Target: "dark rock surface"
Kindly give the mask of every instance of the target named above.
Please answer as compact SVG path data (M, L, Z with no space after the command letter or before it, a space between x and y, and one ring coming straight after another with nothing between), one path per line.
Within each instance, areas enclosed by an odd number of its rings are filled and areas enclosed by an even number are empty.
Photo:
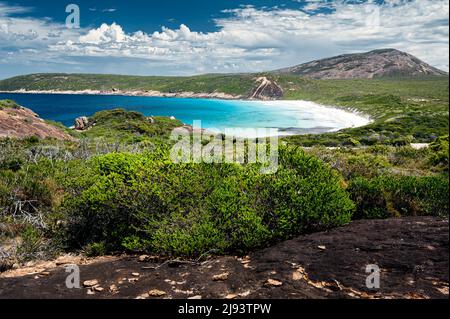
M35 270L14 270L0 274L0 298L175 298L179 299L192 298L288 298L292 299L309 298L427 298L448 299L449 271L449 233L448 220L432 217L410 217L398 219L357 221L347 226L324 232L302 236L253 253L245 257L228 256L212 258L198 262L169 261L153 256L135 256L101 257L81 265L81 282L96 281L96 286L77 289L66 289L65 282L67 275L63 265ZM373 290L366 287L367 272L366 266L374 263L381 269L380 288Z

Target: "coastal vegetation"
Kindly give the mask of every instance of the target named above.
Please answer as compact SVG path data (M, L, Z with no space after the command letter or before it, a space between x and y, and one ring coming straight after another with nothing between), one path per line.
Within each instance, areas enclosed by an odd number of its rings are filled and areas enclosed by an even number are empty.
M169 138L172 130L185 125L174 118L152 117L120 109L102 111L82 120L83 130L76 131L48 121L38 122L59 132L58 139L47 136L36 136L23 128L35 129L36 117L12 101L0 101L0 112L10 117L20 109L25 125L15 125L19 119L15 117L8 127L21 127L20 135L0 139L0 238L1 270L10 267L14 263L39 258L50 258L62 252L73 251L93 255L127 252L134 253L141 252L171 257L198 258L207 254L242 254L299 235L344 225L356 219L373 219L408 216L434 216L448 218L449 168L448 124L449 118L448 76L387 77L368 79L313 79L296 75L291 72L275 72L255 74L209 75L186 77L149 77L77 74L37 74L0 81L0 91L78 91L89 90L110 92L221 93L236 97L270 98L272 93L289 100L306 100L354 111L371 118L372 122L366 126L322 134L299 135L282 138L279 147L279 170L273 174L262 174L260 164L209 164L205 163L173 164L169 155L174 142Z
M408 145L400 146L378 144L370 147L343 147L334 149L318 146L304 149L287 140L280 147L280 169L274 174L261 174L258 164L174 164L170 161L169 152L173 142L168 139L172 129L181 125L180 121L159 117L150 119L139 113L117 109L98 113L89 119L94 125L87 130L73 133L74 140L41 139L32 136L24 139L7 138L0 141L0 208L1 242L12 242L9 263L39 258L49 258L63 251L81 251L89 255L98 255L122 252L143 252L176 257L198 257L206 253L215 254L242 253L299 235L344 225L355 219L396 217L415 215L448 217L448 136L437 138L430 147L417 150ZM5 101L2 105L15 105Z
M48 73L20 76L0 81L0 91L11 91L23 89L30 91L36 90L73 91L93 90L104 91L120 90L123 91L156 91L168 93L186 92L201 93L209 93L220 92L233 95L248 95L254 85L253 76L248 74L236 75L203 75L188 77L148 76L108 75L86 74L46 74Z
M307 100L326 105L330 105L358 112L371 118L374 122L367 126L358 128L350 128L337 132L321 134L295 136L286 139L291 143L302 146L322 145L327 146L354 146L382 144L387 145L407 145L411 143L430 143L438 137L448 134L449 127L448 90L449 84L447 76L387 77L372 79L314 79L285 74L263 73L262 74L206 75L187 77L147 77L112 75L60 74L38 74L18 77L0 81L0 91L31 90L71 91L86 90L95 90L112 92L113 90L137 92L156 91L164 93L172 93L191 92L200 94L223 93L242 98L249 97L260 84L257 80L263 77L278 85L283 91L283 99L292 100Z

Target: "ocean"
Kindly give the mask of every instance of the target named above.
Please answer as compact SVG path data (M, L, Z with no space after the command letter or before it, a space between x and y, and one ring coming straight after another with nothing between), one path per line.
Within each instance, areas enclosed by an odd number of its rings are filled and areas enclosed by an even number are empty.
M223 132L227 128L236 128L240 129L253 128L274 128L279 129L279 135L318 133L336 131L345 128L362 126L371 122L368 118L357 114L307 101L255 101L181 98L146 97L136 96L46 94L30 94L0 93L0 99L11 99L23 106L31 109L44 119L56 121L70 127L78 116L90 116L99 111L108 109L121 108L140 112L147 116L173 116L186 124L191 125L196 121L201 121L201 128Z

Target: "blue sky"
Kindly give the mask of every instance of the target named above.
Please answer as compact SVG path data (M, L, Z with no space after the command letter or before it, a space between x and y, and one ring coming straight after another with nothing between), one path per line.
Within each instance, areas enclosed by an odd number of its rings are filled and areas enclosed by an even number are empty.
M264 71L297 64L342 53L362 52L385 47L396 48L413 54L435 66L448 71L448 0L386 0L382 1L344 0L331 1L321 0L304 1L300 0L277 1L273 0L187 0L143 1L86 0L58 1L29 0L0 1L0 78L23 74L41 72L66 72L111 73L149 75L189 75L193 74ZM65 24L66 16L65 7L71 3L77 4L81 12L79 29L68 29Z

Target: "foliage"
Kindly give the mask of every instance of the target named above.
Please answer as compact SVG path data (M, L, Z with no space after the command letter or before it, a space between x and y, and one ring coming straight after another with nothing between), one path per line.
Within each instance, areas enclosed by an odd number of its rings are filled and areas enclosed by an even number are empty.
M132 76L117 75L75 74L33 74L31 75L20 76L0 81L0 90L9 91L22 89L31 90L100 90L98 91L113 90L146 91L157 91L169 93L183 92L206 93L220 92L237 95L248 95L254 84L252 75L222 75L218 74L204 75L188 77Z
M429 163L434 166L438 166L442 171L448 172L449 166L449 135L441 137L432 143L430 147L433 152L429 157Z
M357 79L335 80L316 80L303 78L295 76L279 76L274 79L284 88L286 99L301 100L308 100L327 105L334 105L349 110L354 110L370 116L374 122L364 127L345 129L335 133L296 136L284 138L291 143L304 146L322 145L327 146L344 146L356 141L364 145L374 145L379 144L400 146L412 143L430 143L439 136L447 135L449 130L448 85L448 76L407 78Z
M172 129L183 124L176 120L155 117L154 122L139 113L117 109L98 113L90 119L93 126L85 132L77 133L77 141L59 141L34 137L21 140L9 138L0 140L0 239L22 238L16 253L19 260L47 257L60 250L81 250L92 256L126 250L176 256L198 256L206 252L225 253L241 253L304 233L326 229L348 223L356 209L355 218L383 218L395 216L424 215L448 216L448 135L434 139L429 148L417 150L406 144L417 140L416 136L403 135L403 125L388 133L371 128L357 129L317 136L325 145L337 143L349 146L336 149L317 147L302 150L288 144L303 144L302 137L287 139L288 145L279 146L279 170L273 175L262 175L257 164L174 164L168 159L171 143L168 138ZM384 107L388 124L392 114L411 107L410 95L414 83L398 87L397 93L381 92L383 81L376 80L372 89L377 97L360 96L355 100L349 88L349 96L340 102L369 105L376 113ZM440 101L426 102L436 106L437 114L445 109L438 105L446 99L443 94ZM317 81L304 80L305 90L311 90ZM384 144L384 137L393 135L398 139ZM341 88L346 83L330 82ZM427 94L437 97L438 89ZM374 144L365 148L359 144ZM354 136L359 129L362 135Z
M372 179L358 178L352 181L348 190L357 205L357 212L354 218L380 218L423 215L428 216L448 216L448 202L449 184L448 177L438 176L419 177L409 176L380 176Z
M219 252L245 251L309 231L325 229L350 222L354 206L340 183L339 178L318 160L297 150L283 148L281 167L275 175L261 175L256 165L218 164L173 164L165 158L155 159L149 155L121 154L111 154L98 157L89 162L89 184L85 185L85 179L79 183L82 187L67 198L63 206L69 213L68 234L71 246L82 246L96 242L104 242L108 250L120 249L143 250L164 254L194 256L213 250Z
M0 110L8 108L16 109L20 109L20 106L14 101L10 100L6 99L8 100L0 100Z

